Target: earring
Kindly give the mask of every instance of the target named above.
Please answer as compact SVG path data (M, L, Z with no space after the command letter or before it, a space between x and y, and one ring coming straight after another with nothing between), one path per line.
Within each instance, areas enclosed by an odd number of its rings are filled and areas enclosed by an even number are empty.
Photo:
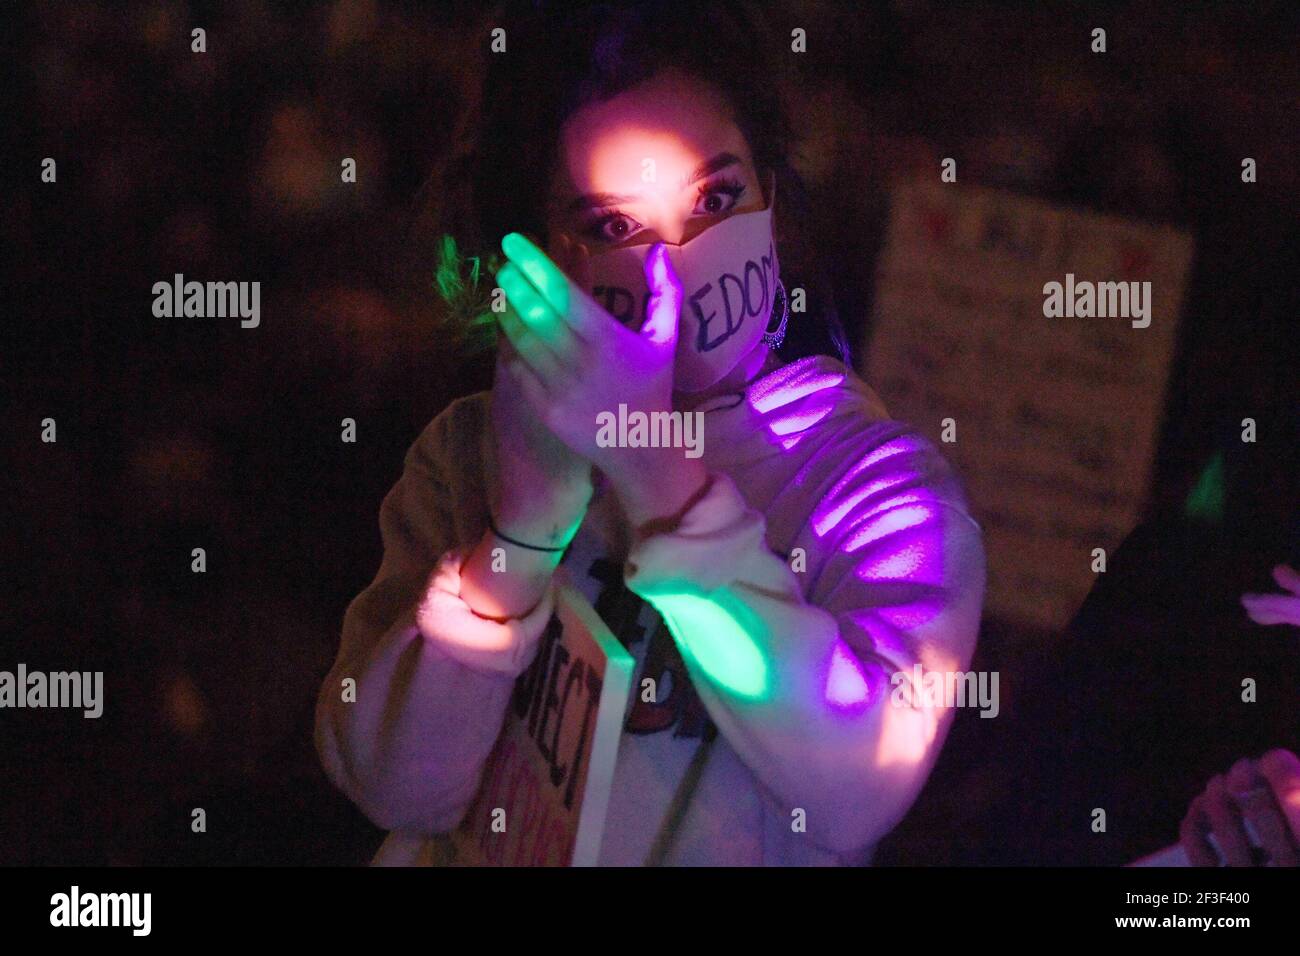
M789 300L783 282L778 278L778 290L781 296L782 308L781 317L777 328L773 331L764 331L762 338L763 342L772 350L778 350L784 342L789 316ZM774 306L773 315L777 311Z

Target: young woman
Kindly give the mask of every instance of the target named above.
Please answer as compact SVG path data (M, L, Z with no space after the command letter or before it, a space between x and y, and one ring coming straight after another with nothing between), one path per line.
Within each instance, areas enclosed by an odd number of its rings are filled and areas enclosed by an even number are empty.
M981 540L953 473L930 444L896 421L839 357L816 354L815 341L836 342L834 310L803 237L812 230L790 165L769 40L741 6L647 3L532 14L505 24L505 52L493 53L472 150L442 178L440 219L484 253L500 242L495 279L509 307L481 312L500 329L494 388L452 404L421 433L379 515L386 554L374 582L348 607L339 657L318 698L317 743L330 776L377 824L396 832L380 855L390 862L456 827L474 797L516 678L531 662L553 607L552 577L560 561L638 662L599 858L604 865L862 863L917 798L951 722L943 702L905 692L918 673L963 671L973 653L985 580ZM683 413L702 423L695 447L617 447L598 424L625 406L629 413ZM493 285L464 283L448 241L439 278L459 314L477 314L464 299ZM657 683L653 701L639 693L645 677ZM339 692L347 677L356 680L355 701ZM493 553L505 554L507 572L494 572Z

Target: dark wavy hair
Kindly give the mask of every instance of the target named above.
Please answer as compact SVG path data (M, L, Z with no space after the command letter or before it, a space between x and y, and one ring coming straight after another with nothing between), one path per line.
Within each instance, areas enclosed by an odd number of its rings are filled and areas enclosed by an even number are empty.
M585 104L606 100L673 66L722 93L751 149L760 179L770 172L775 182L774 230L787 289L804 288L807 312L792 314L782 356L790 359L821 353L849 361L845 336L834 304L832 288L807 240L817 232L804 184L789 162L793 134L784 103L795 81L787 48L754 5L738 0L697 5L665 0L626 2L552 2L506 3L486 19L482 32L484 80L463 113L455 147L424 186L409 246L422 260L426 282L430 260L435 262L434 284L443 304L440 320L468 352L490 345L496 333L488 304L501 236L512 230L544 236L547 197L558 154L558 136L565 119ZM489 53L490 30L505 29L506 52Z

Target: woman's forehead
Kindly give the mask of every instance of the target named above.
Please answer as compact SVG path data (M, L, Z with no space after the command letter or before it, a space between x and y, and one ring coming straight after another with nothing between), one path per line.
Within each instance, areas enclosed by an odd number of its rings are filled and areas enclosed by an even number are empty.
M562 192L577 194L599 193L625 195L653 192L672 194L688 186L701 165L726 152L752 165L748 144L731 117L725 100L708 86L674 74L664 74L605 101L584 106L566 121L561 137Z

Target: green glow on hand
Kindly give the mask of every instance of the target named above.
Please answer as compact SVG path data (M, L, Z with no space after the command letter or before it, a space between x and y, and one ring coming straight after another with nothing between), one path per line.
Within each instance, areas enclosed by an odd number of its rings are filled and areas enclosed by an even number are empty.
M509 233L502 240L502 249L509 260L515 264L556 312L562 315L568 310L570 301L570 286L568 278L556 263L543 251L521 234Z
M764 698L769 690L769 672L765 656L751 634L761 633L764 624L753 612L736 601L732 609L726 608L717 600L686 593L655 596L652 602L663 616L679 646L711 679L738 696L754 700Z

